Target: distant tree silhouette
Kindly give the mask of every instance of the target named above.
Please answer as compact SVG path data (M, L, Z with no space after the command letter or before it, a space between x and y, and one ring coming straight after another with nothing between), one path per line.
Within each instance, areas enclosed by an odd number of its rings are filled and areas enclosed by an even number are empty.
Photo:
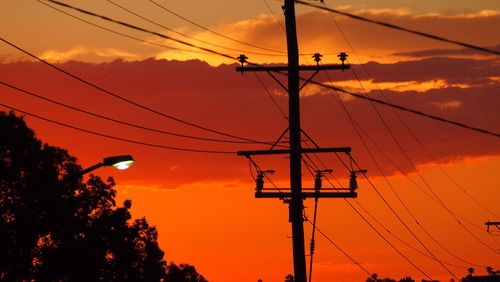
M106 182L92 174L86 183L82 183L82 177L75 176L82 170L76 159L63 149L43 144L26 125L23 119L13 114L0 111L0 281L149 281L206 281L192 266L171 264L167 265L163 258L164 254L158 245L156 228L148 224L144 217L131 222L131 201L125 201L122 207L118 207L115 202L114 180L110 177Z
M492 276L494 273L493 268L491 266L487 266L486 269L487 272L489 276Z
M401 279L397 282L415 282L415 280L410 277L406 277Z
M471 267L467 269L467 270L469 274L469 276L472 276L475 270L475 269Z
M293 275L292 274L288 274L285 278L285 282L295 282L295 279Z
M192 282L208 282L204 277L197 273L197 272L193 266L186 264L180 264L179 266L173 263L170 263L167 268L168 269L166 282L175 282L179 281Z
M366 279L366 282L396 282L396 280L388 278L380 279L379 279L377 274L375 273L374 272L371 276Z

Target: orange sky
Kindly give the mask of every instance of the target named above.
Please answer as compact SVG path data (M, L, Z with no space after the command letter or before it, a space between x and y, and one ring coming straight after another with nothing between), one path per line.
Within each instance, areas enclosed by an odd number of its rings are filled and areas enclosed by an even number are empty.
M115 175L119 200L132 199L134 217L144 216L159 229L159 240L168 261L193 264L209 281L279 281L292 271L290 228L286 206L277 200L253 198L254 186L246 159L232 154L203 154L155 148L107 139L26 117L27 122L45 142L66 148L86 167L109 155L132 154L137 161L131 169L123 172L104 168L95 173L104 176ZM335 94L314 86L307 86L302 93L302 128L323 147L352 147L354 158L368 173L376 187L395 211L435 255L444 262L462 266L449 269L459 277L463 277L471 263L500 269L499 256L479 242L476 237L493 249L499 250L500 237L487 234L484 221L499 219L478 205L476 201L493 213L500 214L497 174L500 168L500 143L496 138L405 113L399 113L416 137L461 187L456 186L430 158L392 111L381 106L376 107L432 191L425 184L399 149L369 103L346 96L340 96L349 112L369 137L364 139L395 191L420 224L415 223L379 172L342 109ZM234 62L211 55L168 50L117 36L80 22L34 1L21 2L8 0L0 12L2 37L74 74L122 96L164 113L214 129L258 140L273 141L286 129L287 121L252 73L241 74L234 71ZM324 63L338 63L336 53L345 51L368 93L379 99L378 87L391 102L495 132L500 132L499 98L500 67L498 58L430 40L335 16L337 22L353 47L352 51L329 14L299 7L297 16L301 53L324 53ZM209 138L229 139L168 120L113 98L43 65L4 44L0 48L0 80L51 99L113 118L157 129ZM487 0L467 5L466 1L456 1L454 9L426 1L403 1L399 7L385 0L377 4L353 1L347 11L466 42L498 49L500 43L495 32L500 29L500 6ZM370 272L397 279L407 276L420 279L425 277L385 243L343 199L324 199L319 202L318 224L321 230ZM1 103L61 122L114 136L167 146L207 150L234 151L267 148L254 144L217 143L174 137L119 125L54 105L0 85ZM283 51L285 45L283 31L262 1L214 2L210 17L181 5L157 1L223 34L261 46ZM452 277L438 263L414 251L387 232L385 228L412 247L425 251L400 223L366 181L361 181L358 202L385 227L360 210L380 233L432 278L447 281ZM268 52L231 42L162 13L148 1L139 4L116 1L126 7L199 40L244 51L251 60L260 63L282 63L286 57L250 54ZM314 281L364 281L367 275L318 233L314 268ZM138 19L108 3L67 1L78 6L157 31L158 27ZM283 188L288 186L287 158L282 157L255 158L262 169L277 169L272 179ZM363 91L353 72L330 72L334 85L357 92ZM173 44L163 39L122 28L66 10L91 22L158 44ZM287 94L267 76L258 74L280 108L287 109ZM321 160L342 183L346 183L346 171L334 156L324 155ZM467 229L463 228L430 196L434 191ZM312 187L312 178L304 166L304 187ZM280 15L280 3L268 1L273 13ZM237 56L240 52L204 45ZM313 201L306 201L306 212L311 216ZM429 238L426 231L451 253L445 251ZM305 222L307 245L312 228ZM317 81L330 82L324 74L319 74ZM303 55L302 63L312 63L309 55ZM485 267L473 266L481 274ZM238 8L238 12L228 13L229 8Z

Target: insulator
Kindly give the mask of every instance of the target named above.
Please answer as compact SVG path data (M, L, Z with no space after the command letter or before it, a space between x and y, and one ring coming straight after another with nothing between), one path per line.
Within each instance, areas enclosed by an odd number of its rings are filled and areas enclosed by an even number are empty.
M258 191L262 191L264 184L264 172L260 171L259 170L256 180L256 190Z
M313 239L311 239L310 246L310 254L314 254L315 250L315 240Z
M353 172L355 171L351 172L350 179L350 188L351 190L355 190L358 186L356 178L357 177L355 172Z
M322 180L320 175L318 176L316 176L315 179L315 189L318 190L322 188Z

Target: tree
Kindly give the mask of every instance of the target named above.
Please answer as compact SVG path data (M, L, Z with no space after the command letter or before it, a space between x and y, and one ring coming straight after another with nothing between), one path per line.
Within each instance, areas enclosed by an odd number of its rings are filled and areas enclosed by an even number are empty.
M295 282L295 279L293 275L292 274L288 274L285 278L285 282Z
M467 269L467 270L469 274L469 276L472 276L475 270L475 269L471 267Z
M77 163L76 158L63 149L43 144L27 126L23 119L11 113L0 112L0 281L94 281L98 280L111 281L206 281L192 266L184 265L178 267L174 264L167 265L163 258L164 254L157 242L158 235L155 227L149 225L145 218L131 221L131 201L125 201L122 206L117 206L114 199L116 194L112 177L105 181L92 174L85 184L79 174L82 169Z
M494 273L493 268L491 266L487 266L486 269L487 272L489 276L492 276Z

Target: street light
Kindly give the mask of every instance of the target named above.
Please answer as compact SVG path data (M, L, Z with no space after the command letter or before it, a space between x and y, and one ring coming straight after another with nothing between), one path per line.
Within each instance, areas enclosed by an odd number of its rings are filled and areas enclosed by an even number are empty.
M79 175L83 175L90 172L103 166L112 166L120 170L124 170L128 168L134 163L134 159L129 155L123 155L119 156L113 156L104 158L103 161L88 168L83 170Z

